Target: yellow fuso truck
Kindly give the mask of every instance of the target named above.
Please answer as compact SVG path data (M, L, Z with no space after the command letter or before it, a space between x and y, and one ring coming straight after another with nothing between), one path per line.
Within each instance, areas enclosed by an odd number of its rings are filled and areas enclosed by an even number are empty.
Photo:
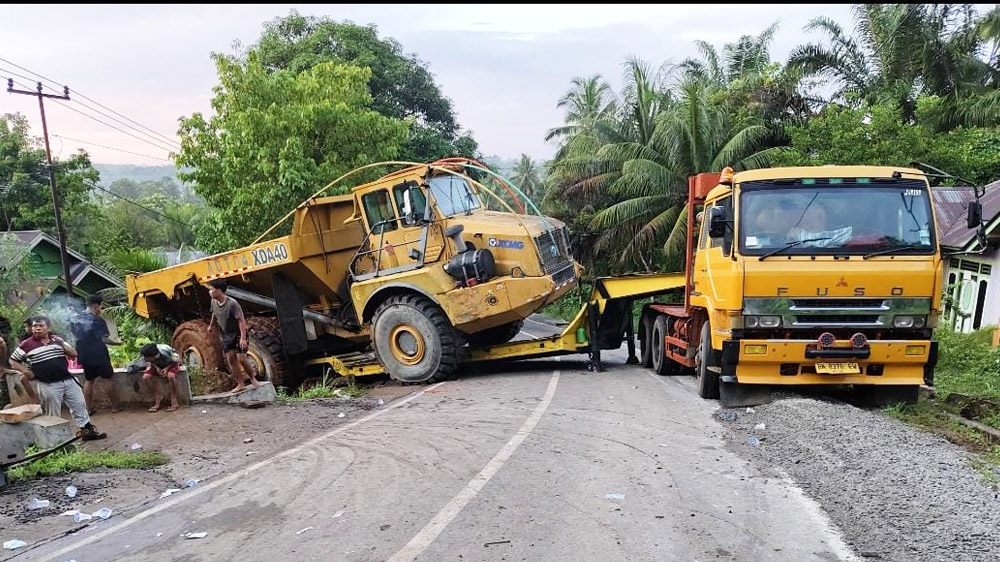
M694 175L689 180L688 215L700 219L689 223L683 303L645 305L640 322L641 362L663 375L694 371L699 395L709 399L772 385L852 384L876 402L916 401L920 384L932 381L938 346L931 336L941 311L943 265L929 183L924 172L912 168L861 166L825 166L776 168ZM970 228L982 219L970 212Z
M226 293L240 301L249 318L249 357L277 384L292 385L302 369L290 369L290 361L302 363L326 357L341 375L386 372L402 382L438 381L453 376L460 362L480 349L503 344L516 337L525 318L573 288L581 271L571 255L564 223L544 216L524 214L506 204L509 211L488 210L482 198L486 195L469 173L470 168L492 173L472 160L450 159L409 167L353 189L348 195L313 198L296 208L290 234L217 255L127 278L128 303L143 317L169 318L179 323L172 342L187 363L222 369L220 342L208 330L209 299L206 284L220 278L230 285Z

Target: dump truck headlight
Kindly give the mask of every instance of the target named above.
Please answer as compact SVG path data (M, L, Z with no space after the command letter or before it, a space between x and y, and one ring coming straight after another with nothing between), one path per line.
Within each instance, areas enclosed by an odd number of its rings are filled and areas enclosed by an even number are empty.
M902 315L898 316L895 316L893 322L893 326L897 328L921 328L925 326L926 322L926 318L923 316Z

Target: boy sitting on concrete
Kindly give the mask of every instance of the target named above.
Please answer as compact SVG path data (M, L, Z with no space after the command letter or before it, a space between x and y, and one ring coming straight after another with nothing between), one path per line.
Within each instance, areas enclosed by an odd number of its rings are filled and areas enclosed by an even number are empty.
M171 405L166 410L171 413L179 408L178 395L178 383L176 378L180 371L179 357L169 345L163 344L147 343L139 350L148 365L143 375L143 379L153 385L154 403L148 412L158 412L163 396L160 381L154 380L154 376L158 378L165 378L169 384Z

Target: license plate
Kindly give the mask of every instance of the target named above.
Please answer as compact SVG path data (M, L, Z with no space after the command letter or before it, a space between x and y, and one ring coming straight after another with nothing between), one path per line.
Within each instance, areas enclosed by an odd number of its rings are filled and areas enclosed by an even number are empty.
M860 374L860 367L858 363L851 362L847 363L837 362L839 363L816 363L815 367L817 374Z

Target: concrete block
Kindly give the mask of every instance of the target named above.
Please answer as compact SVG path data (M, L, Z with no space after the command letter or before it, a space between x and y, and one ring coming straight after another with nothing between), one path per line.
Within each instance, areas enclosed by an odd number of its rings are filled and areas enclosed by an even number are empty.
M194 397L192 402L199 403L240 404L256 402L274 403L277 399L276 391L271 382L267 381L261 381L257 389L249 387L246 391L239 393L235 393L227 392Z
M0 462L5 463L21 459L26 448L33 444L39 448L46 449L53 447L70 439L75 435L75 429L69 421L63 418L47 416L41 416L15 424L0 424Z
M25 387L26 383L31 385L31 389L35 391L37 397L37 388L33 381L24 381L22 376L18 371L12 370L5 370L3 379L7 388L10 401L9 403L11 407L15 407L38 402L31 399L30 395Z
M138 406L148 406L152 404L154 397L154 390L151 384L160 384L165 397L169 394L169 385L168 380L155 378L151 381L143 381L141 372L135 373L129 373L123 368L118 368L111 379L117 390L120 403L123 407ZM177 380L179 384L178 395L178 400L181 405L190 405L192 398L189 375L186 367L182 367ZM104 379L97 379L94 394L94 400L97 406L106 408L110 407L106 394L105 388L107 384ZM70 370L82 386L85 380L82 370Z

